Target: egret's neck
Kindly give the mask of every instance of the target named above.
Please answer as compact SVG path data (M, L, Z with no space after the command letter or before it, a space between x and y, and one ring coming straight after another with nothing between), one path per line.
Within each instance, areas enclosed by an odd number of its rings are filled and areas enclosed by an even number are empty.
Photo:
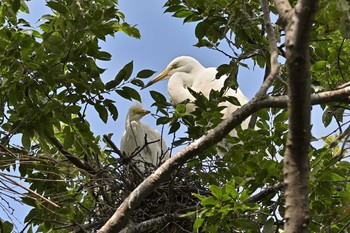
M132 117L128 114L126 118L125 125L125 129L127 129L130 125L132 121L134 121L138 123L140 122L140 119L136 119Z
M192 101L194 100L194 98L190 93L187 88L190 87L191 89L193 82L193 80L190 74L185 73L181 72L182 73L178 73L171 76L168 82L168 92L172 103L177 104L178 104L188 99Z

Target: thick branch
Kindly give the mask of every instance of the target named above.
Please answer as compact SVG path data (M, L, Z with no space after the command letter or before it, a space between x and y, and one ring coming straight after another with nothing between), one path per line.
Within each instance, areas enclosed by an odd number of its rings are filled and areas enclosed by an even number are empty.
M288 109L289 117L288 134L284 159L284 181L286 185L285 197L286 197L285 225L284 229L286 233L297 232L307 232L309 220L308 202L309 157L308 157L311 135L310 117L311 113L311 92L310 69L309 43L313 20L316 12L317 0L299 0L293 11L291 17L288 18L286 29L286 50L288 82Z
M286 25L292 13L292 7L289 1L287 0L274 0L275 5L281 20L284 25Z
M191 158L198 154L198 152L205 150L221 140L235 127L252 114L261 109L270 107L274 108L276 107L283 108L287 106L287 97L267 97L260 100L253 100L244 105L232 114L229 118L225 120L216 127L208 132L208 133L175 154L174 156L167 160L152 174L146 179L126 198L113 215L98 232L100 233L117 232L123 229L126 225L130 215L143 199L164 181L169 179L172 172ZM331 92L326 92L313 95L313 104L324 103L328 101L344 101L350 94L350 87L349 87Z

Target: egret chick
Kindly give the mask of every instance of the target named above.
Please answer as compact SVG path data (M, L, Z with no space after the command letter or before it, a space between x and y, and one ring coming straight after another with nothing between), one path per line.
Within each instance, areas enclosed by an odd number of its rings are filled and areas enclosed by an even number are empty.
M127 157L133 156L131 161L134 161L141 172L144 173L145 169L147 163L157 166L162 162L169 158L169 151L167 146L160 133L147 124L140 122L141 118L150 113L150 111L143 109L141 103L136 103L129 108L126 119L125 126L125 131L121 139L120 148L122 152L124 152ZM134 154L139 151L136 155ZM143 149L140 151L141 147Z

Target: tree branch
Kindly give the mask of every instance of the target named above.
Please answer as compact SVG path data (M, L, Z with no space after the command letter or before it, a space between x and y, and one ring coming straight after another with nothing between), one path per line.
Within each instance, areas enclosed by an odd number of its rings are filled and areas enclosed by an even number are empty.
M265 197L269 196L269 195L277 193L279 191L283 190L284 188L285 187L283 182L280 182L276 184L263 190L247 199L244 203L254 203L262 201Z
M53 202L43 196L32 190L28 188L14 180L9 177L5 174L4 173L0 173L0 176L7 180L13 184L23 189L24 189L35 196L56 207L59 208L60 208L60 206Z
M106 135L103 135L103 137L105 140L110 146L113 150L114 152L118 154L120 158L124 158L125 157L123 153L120 150L108 136L109 135L104 134Z
M81 169L93 175L94 175L97 173L93 167L88 163L87 162L82 160L78 157L74 155L68 151L64 149L63 145L60 143L58 139L50 136L47 136L47 137L52 144L57 147L57 148L72 164Z
M275 108L286 108L288 99L285 95L281 97L265 97L261 100L255 99L242 106L216 127L210 130L206 134L178 152L173 156L167 160L152 174L139 185L123 202L112 216L98 232L100 233L117 232L123 229L127 223L130 215L133 211L147 195L163 182L169 179L172 172L188 160L196 155L200 152L212 146L221 140L234 128L255 112L261 109L270 107ZM334 91L321 93L312 95L313 97L313 104L317 104L334 101L344 101L350 94L350 87Z
M283 25L286 25L292 13L292 7L289 1L287 0L274 0L275 5L281 20Z
M312 27L312 22L316 13L318 0L299 0L287 21L286 30L286 60L288 79L288 133L284 158L284 181L286 188L285 192L286 202L285 206L286 210L284 215L285 223L284 231L288 233L293 232L307 232L309 220L310 219L308 205L309 205L308 194L309 164L308 154L310 145L311 135L311 128L310 124L311 120L311 89L310 66L309 44Z
M271 86L277 75L279 70L279 66L277 58L278 58L278 53L277 42L275 36L275 35L271 22L270 17L269 4L267 0L261 0L261 5L263 12L263 16L267 34L269 42L270 62L271 67L269 75L268 75L257 94L256 95L257 98L261 98L264 94L265 96L267 91L270 86Z
M157 227L167 224L167 223L176 221L181 220L181 221L185 220L185 217L181 217L181 215L175 214L168 214L170 215L165 215L155 218L145 221L133 226L129 226L123 229L120 233L136 233L149 232L152 230L157 229Z

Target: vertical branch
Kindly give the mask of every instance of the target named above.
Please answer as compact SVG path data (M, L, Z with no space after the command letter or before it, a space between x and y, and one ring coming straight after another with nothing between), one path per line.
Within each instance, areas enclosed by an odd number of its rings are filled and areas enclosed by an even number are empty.
M266 30L269 43L270 61L271 67L270 71L261 87L256 95L257 98L261 98L265 96L267 91L270 87L277 76L279 70L279 66L277 58L278 58L278 52L277 43L273 27L271 22L270 17L269 5L268 0L260 0L263 13L264 22Z
M310 142L310 134L311 93L310 70L309 43L312 21L316 12L317 4L318 0L299 0L296 6L291 11L288 1L275 1L276 6L279 11L281 18L286 20L286 51L288 79L288 104L289 122L288 135L284 160L284 181L286 185L286 190L285 194L286 198L285 227L285 232L307 232L309 220L308 199L308 191L309 163L308 154Z

